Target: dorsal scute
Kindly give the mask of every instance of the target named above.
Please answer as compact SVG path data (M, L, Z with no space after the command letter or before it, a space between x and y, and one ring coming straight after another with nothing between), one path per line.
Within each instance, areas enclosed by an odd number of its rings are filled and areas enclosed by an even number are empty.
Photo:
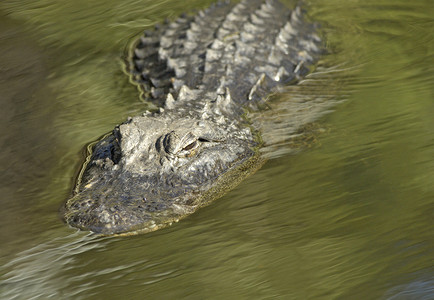
M302 10L298 6L292 11L277 1L269 0L244 0L236 4L220 3L200 11L194 16L183 16L172 22L141 38L134 52L134 66L139 75L139 82L145 88L150 87L152 97L168 101L165 107L173 107L179 101L202 101L203 97L193 98L216 90L218 96L222 91L230 90L231 102L241 105L256 101L276 86L296 80L308 73L310 67L316 60L321 49L321 39L317 36L315 25L304 21ZM194 92L188 94L185 87Z

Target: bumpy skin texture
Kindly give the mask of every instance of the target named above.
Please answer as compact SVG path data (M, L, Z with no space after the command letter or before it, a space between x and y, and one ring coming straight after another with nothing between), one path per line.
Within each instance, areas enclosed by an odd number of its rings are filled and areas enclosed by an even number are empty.
M260 145L257 133L251 131L248 121L243 116L245 107L253 108L277 86L294 82L307 73L320 52L320 40L315 31L315 25L304 21L300 8L290 10L277 1L249 0L234 5L227 2L216 4L194 16L183 16L172 22L158 27L140 38L133 49L130 66L133 78L155 103L165 106L157 113L147 113L130 119L116 128L94 146L92 154L85 165L74 195L66 202L65 221L74 227L104 234L154 231L190 214L235 185L261 162L256 151Z

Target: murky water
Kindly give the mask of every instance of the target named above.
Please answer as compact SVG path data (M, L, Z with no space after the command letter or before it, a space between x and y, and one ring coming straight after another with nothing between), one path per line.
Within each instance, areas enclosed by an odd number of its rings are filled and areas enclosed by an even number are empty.
M114 125L146 109L147 105L139 100L137 91L122 71L122 56L126 46L143 28L184 11L206 6L210 1L103 1L5 0L0 3L0 146L0 161L3 171L0 176L0 296L5 299L114 299L118 298L197 299L434 299L434 6L431 0L322 1L310 0L306 6L310 17L322 23L329 53L320 63L316 72L296 87L291 87L271 101L270 109L252 117L262 124L267 145L263 153L270 158L263 168L221 199L172 227L149 234L122 238L99 238L67 227L60 220L58 210L69 194L79 167L84 158L84 146L112 129ZM306 136L295 139L284 130L295 118L314 106L327 113L305 128Z

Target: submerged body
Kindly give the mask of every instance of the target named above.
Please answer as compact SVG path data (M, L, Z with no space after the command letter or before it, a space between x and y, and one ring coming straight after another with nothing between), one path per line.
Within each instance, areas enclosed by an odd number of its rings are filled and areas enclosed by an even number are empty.
M276 1L250 0L236 4L224 3L216 4L194 16L182 16L172 23L159 26L155 31L145 33L136 44L130 65L133 78L154 102L163 106L158 113L147 113L130 119L117 127L96 144L82 171L74 195L66 202L65 221L74 227L99 233L108 234L152 231L170 224L190 214L231 188L260 165L262 161L257 151L260 146L260 136L250 128L249 122L244 116L244 108L253 108L278 86L293 83L308 72L320 52L320 40L315 32L315 25L304 21L299 8L291 10Z

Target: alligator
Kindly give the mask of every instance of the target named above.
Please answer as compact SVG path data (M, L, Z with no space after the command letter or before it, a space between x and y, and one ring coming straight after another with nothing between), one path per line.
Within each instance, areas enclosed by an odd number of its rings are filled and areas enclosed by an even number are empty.
M306 21L300 6L290 9L278 1L268 0L244 0L238 3L222 2L216 3L194 15L185 14L173 21L165 23L145 32L132 46L128 66L131 78L141 89L149 100L159 106L159 110L130 118L94 144L91 152L83 166L73 194L65 203L64 218L70 226L104 235L131 234L153 231L171 224L191 214L201 207L221 196L262 165L264 160L258 151L262 144L260 133L252 127L246 111L260 109L268 95L282 86L296 83L313 69L322 51L322 42L317 33L317 24Z

